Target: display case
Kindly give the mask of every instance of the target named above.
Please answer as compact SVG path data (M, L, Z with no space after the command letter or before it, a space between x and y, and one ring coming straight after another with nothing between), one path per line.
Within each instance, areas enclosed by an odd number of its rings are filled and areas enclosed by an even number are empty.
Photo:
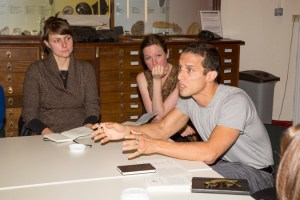
M83 22L79 26L88 26L89 24L85 23L89 18L95 21L99 21L95 15L102 16L108 19L109 24L108 28L113 30L117 26L121 26L126 34L133 35L142 35L150 33L155 33L171 35L196 35L201 28L200 19L200 10L220 10L220 0L185 0L184 2L181 0L83 0L66 0L62 1L52 0L0 0L0 11L1 19L6 19L0 21L0 35L38 35L45 19L58 13L68 16L68 19L79 18Z

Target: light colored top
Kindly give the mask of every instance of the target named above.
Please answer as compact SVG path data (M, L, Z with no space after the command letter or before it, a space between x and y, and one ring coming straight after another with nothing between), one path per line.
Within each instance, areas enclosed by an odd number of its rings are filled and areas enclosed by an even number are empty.
M257 113L255 106L251 99L244 91L239 88L224 85L220 84L212 100L208 106L204 107L199 106L193 98L184 99L180 98L176 106L180 111L189 116L199 134L204 141L208 140L214 128L219 125L235 129L240 131L240 135L235 143L222 158L224 160L230 162L239 162L253 167L259 169L273 164L272 150L270 140L267 132Z

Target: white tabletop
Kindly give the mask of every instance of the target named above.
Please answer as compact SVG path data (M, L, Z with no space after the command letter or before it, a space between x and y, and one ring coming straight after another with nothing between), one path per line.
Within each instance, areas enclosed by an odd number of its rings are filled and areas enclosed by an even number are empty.
M145 177L150 176L150 174L122 176L117 169L116 165L134 164L147 161L151 162L170 161L175 162L190 172L193 176L206 177L221 177L218 173L214 172L211 168L202 162L198 162L179 160L158 155L144 156L129 161L126 154L122 153L122 142L117 142L109 143L105 145L96 144L92 141L86 139L81 142L94 144L92 148L88 148L82 153L71 153L68 148L69 143L58 144L53 142L43 141L43 136L28 136L26 137L2 138L0 140L1 163L0 166L0 199L70 199L74 200L85 199L113 199L119 199L123 190L127 188L146 188ZM239 195L231 195L209 194L185 192L156 192L148 191L149 198L154 200L171 199L221 199L243 199L247 200L253 199L249 196Z
M92 141L87 141L93 144L93 148L86 148L85 152L81 153L73 153L68 150L68 145L73 143L56 143L49 141L43 141L43 136L28 136L22 137L4 138L0 139L0 152L3 152L1 156L0 175L0 190L5 189L32 186L35 185L44 185L58 183L104 179L122 177L117 168L118 165L133 164L143 160L164 158L167 159L167 157L159 156L143 156L137 159L128 160L127 155L122 153L122 142L115 142L104 145L99 144ZM207 170L211 169L207 165L201 162L196 162L180 160L175 160L187 169L192 171L202 169Z

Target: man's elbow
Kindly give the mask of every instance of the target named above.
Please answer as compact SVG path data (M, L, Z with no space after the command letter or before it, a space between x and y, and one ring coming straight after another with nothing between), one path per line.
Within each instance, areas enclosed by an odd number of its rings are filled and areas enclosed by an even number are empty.
M207 153L205 157L204 157L202 161L207 164L212 164L216 162L219 157L219 156L216 152L210 151L212 152Z

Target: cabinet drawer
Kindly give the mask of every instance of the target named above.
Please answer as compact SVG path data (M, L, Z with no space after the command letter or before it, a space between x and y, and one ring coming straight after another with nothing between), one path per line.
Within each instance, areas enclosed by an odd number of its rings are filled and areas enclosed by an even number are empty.
M74 55L76 59L83 60L92 60L96 58L96 51L94 46L82 46L74 45Z
M144 68L142 64L139 60L118 59L100 59L100 71L113 70L136 70L143 71L144 69Z
M4 82L3 84L2 82L2 86L4 90L5 96L13 96L18 95L22 96L23 94L23 85L15 85Z
M169 49L169 57L172 58L179 58L181 53L182 53L182 51L185 46L186 45L172 45Z
M40 51L38 47L6 47L4 48L0 48L0 60L13 60L30 61L34 61L39 59L40 55L39 56Z
M135 80L133 81L116 81L104 82L100 82L100 87L99 85L100 91L101 92L114 92L131 91L138 91L138 86Z
M141 72L138 70L121 70L117 71L101 71L100 76L100 81L110 81L114 80L127 81L132 81L136 82L136 76Z
M7 84L22 85L24 81L24 78L25 74L23 73L10 73L2 72L4 73L0 73L0 82L3 84Z
M6 107L9 108L15 108L22 107L22 99L23 99L22 95L18 95L10 96L12 95L7 95L6 98Z
M18 72L25 73L29 65L33 63L35 61L15 61L11 60L13 61L0 61L0 70L1 74L3 72Z
M219 83L226 85L230 85L234 86L238 85L238 76L236 75L232 75L234 74L230 75L222 74L223 75L219 77Z
M8 119L5 124L5 136L8 137L18 136L18 119Z
M15 119L19 120L20 116L21 116L22 108L7 108L6 111L6 119Z
M104 93L100 93L100 102L103 103L113 103L130 102L137 102L141 101L140 95L137 90L132 92L114 92Z
M233 55L237 56L238 58L239 56L240 46L238 45L216 45L217 48L219 52L220 56Z
M101 116L101 122L115 122L122 123L126 121L137 121L141 115L141 112L132 112L128 113L124 112L125 113L102 113Z
M238 67L233 65L228 65L230 66L221 66L220 71L220 75L222 76L229 75L233 76L231 75L235 75L239 73L238 71Z
M127 103L104 103L100 105L101 113L101 114L108 113L112 113L129 112L142 112L142 103L140 102L129 102Z

